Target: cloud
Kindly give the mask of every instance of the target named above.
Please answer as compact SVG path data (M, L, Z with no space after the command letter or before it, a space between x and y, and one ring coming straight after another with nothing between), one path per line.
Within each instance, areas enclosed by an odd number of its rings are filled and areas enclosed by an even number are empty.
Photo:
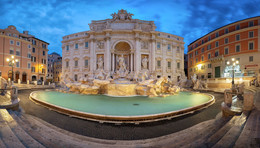
M28 0L1 0L0 11L0 28L3 29L10 25L15 25L20 32L27 30L38 38L50 43L49 48L50 52L57 51L61 54L61 45L62 37L69 34L89 30L88 24L93 20L101 20L111 18L110 14L121 9L125 9L134 14L134 19L139 19L144 20L155 21L158 31L170 33L184 37L186 52L187 50L187 45L197 39L213 30L233 22L250 17L259 15L260 5L259 0L252 0L248 1L238 0L235 2L231 0L221 1L223 0L201 0L197 1L193 0L140 0L128 0L124 1L110 0L100 0L96 1L90 0L83 1L79 0L38 0L37 2Z

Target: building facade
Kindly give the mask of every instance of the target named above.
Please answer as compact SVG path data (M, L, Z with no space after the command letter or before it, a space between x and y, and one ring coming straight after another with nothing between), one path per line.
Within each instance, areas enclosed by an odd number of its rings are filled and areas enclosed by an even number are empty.
M17 30L15 26L11 25L4 29L0 29L0 69L2 76L6 79L10 78L11 80L13 74L13 81L18 82L19 78L22 83L26 83L27 80L32 81L38 80L40 79L44 81L46 78L46 70L47 66L46 66L48 47L49 43L41 40L32 35L28 34L28 30L21 33ZM18 61L14 63L13 70L12 74L12 68L7 60L7 58L11 59L12 56Z
M189 79L193 74L197 74L198 77L205 78L230 78L232 75L232 69L235 69L235 78L242 78L258 76L260 71L260 52L260 17L254 17L232 23L217 29L213 31L191 43L188 47L188 73ZM228 65L228 61L232 61L232 59L238 60L238 64L233 67L232 65Z
M128 73L139 73L144 68L141 62L144 62L151 75L159 78L163 76L167 77L175 81L184 73L184 65L183 61L184 57L184 43L182 37L163 32L155 31L156 26L153 21L147 21L135 19L132 19L132 15L124 10L119 10L118 13L112 13L112 19L93 21L89 24L90 30L69 35L63 37L62 46L62 53L63 59L62 72L64 77L76 80L95 74L98 67L98 59L103 59L104 63L104 71L112 75L119 69L120 65L119 61L122 56L124 59Z
M58 53L54 52L50 54L48 54L48 69L47 78L46 76L47 81L52 82L59 82L61 77L62 71L62 58Z

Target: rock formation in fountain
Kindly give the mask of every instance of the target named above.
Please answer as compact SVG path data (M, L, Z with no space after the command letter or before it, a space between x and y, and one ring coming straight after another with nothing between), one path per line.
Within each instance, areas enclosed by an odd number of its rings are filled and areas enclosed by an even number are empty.
M123 55L118 58L118 69L114 75L113 73L113 79L111 79L109 71L108 73L104 72L104 62L102 57L98 57L98 62L97 69L94 76L89 72L88 77L84 78L79 78L79 82L74 82L71 78L66 78L62 79L63 88L59 91L66 92L72 92L84 94L105 94L113 96L129 96L140 95L152 97L158 97L156 96L162 97L175 94L179 92L181 87L175 86L170 82L169 83L168 78L164 77L157 79L153 79L154 77L149 74L148 65L148 60L146 56L142 60L142 69L139 73L137 72L134 73L132 72L128 74L128 70L127 70Z

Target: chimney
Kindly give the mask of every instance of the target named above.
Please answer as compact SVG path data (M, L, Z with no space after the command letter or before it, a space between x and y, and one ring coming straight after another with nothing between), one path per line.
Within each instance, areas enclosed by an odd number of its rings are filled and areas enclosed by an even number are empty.
M28 34L29 31L23 31L23 34L29 35Z

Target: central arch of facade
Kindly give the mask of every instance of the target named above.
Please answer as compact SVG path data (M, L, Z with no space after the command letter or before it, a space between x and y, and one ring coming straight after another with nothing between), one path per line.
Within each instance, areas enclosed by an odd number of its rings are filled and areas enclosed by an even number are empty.
M119 62L118 64L119 57L123 56L125 61L126 69L130 72L134 71L134 56L132 50L133 52L133 47L132 47L130 42L123 40L119 40L121 41L118 41L114 44L113 49L114 52L111 53L112 60L111 67L113 72L117 71L119 68Z

